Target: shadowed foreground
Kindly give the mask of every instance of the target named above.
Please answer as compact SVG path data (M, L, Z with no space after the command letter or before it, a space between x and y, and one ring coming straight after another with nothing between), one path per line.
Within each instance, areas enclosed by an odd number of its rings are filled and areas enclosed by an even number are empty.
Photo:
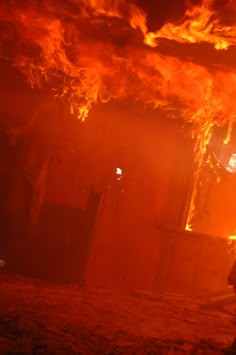
M202 307L203 301L195 301L175 295L159 294L154 295L133 291L125 294L110 291L81 289L76 286L50 284L43 281L35 280L0 271L0 355L15 352L19 353L74 354L153 354L220 354L224 353L233 340L236 327L233 322L233 316L220 309L211 310Z

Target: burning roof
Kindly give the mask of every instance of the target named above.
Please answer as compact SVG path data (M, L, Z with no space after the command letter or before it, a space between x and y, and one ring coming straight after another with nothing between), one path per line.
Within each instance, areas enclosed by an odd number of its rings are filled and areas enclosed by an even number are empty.
M110 1L106 0L71 0L66 2L59 0L32 0L12 1L4 0L0 6L0 22L1 30L0 41L1 55L8 59L24 73L32 86L43 85L44 81L49 81L59 95L68 95L72 109L84 120L92 105L99 101L122 100L129 97L154 107L162 106L166 108L177 107L183 117L205 125L216 121L223 123L234 117L236 110L234 97L236 93L236 78L235 69L224 64L207 66L198 63L192 58L188 60L181 55L168 55L162 51L161 44L165 39L176 45L180 43L208 43L216 52L225 51L236 45L236 25L232 24L235 2L231 1L225 8L230 15L230 24L216 12L213 0L205 0L200 4L188 7L182 20L179 24L167 23L157 31L148 31L147 14L134 3L123 0Z
M196 141L195 149L198 166L202 163L211 135L213 125L228 125L228 129L225 144L229 142L236 115L236 77L234 60L236 53L236 1L202 0L191 4L188 0L184 16L176 21L167 21L160 27L149 29L148 14L138 4L131 1L119 0L2 0L0 4L0 56L24 73L31 86L42 86L46 84L54 90L56 95L66 97L73 112L83 121L87 117L92 106L99 102L118 101L130 99L140 102L152 108L160 107L166 110L178 112L178 117L193 124ZM191 205L190 216L195 205ZM155 19L151 15L153 24Z

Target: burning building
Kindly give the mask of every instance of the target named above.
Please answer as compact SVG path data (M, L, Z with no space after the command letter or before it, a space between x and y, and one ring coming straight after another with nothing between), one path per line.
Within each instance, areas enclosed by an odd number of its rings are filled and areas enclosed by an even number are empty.
M204 1L173 6L173 13L155 23L155 16L147 16L143 4L126 1L76 0L15 1L2 1L0 6L1 104L2 191L1 196L2 224L1 249L9 269L61 281L75 281L90 287L132 288L153 291L160 289L194 295L215 292L225 288L227 275L234 256L229 252L226 238L234 233L236 212L232 196L235 183L235 105L234 96L236 92L235 57L236 34L234 1ZM146 7L157 7L151 1Z

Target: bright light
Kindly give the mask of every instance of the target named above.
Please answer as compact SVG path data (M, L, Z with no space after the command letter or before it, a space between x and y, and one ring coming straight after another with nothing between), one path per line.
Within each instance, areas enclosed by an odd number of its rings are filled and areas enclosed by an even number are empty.
M228 236L228 239L231 240L236 240L236 235L231 235L233 236Z
M230 172L235 172L236 170L236 154L234 154L236 153L232 154L228 164L227 170Z
M116 175L120 175L121 177L122 173L122 169L120 168L116 168Z
M116 168L116 172L117 180L121 180L122 178L122 176L123 172L121 168Z
M187 223L185 227L185 230L189 231L193 231L192 230L191 226Z

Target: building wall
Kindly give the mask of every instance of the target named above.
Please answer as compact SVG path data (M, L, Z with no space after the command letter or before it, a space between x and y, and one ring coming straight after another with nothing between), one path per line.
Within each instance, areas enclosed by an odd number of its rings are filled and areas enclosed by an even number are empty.
M236 229L236 207L234 198L232 198L236 187L236 178L235 173L230 173L222 167L217 175L213 169L203 172L201 178L201 184L196 197L197 215L196 213L193 219L193 229L198 232L216 235L220 236L225 239L230 235L235 235Z
M119 106L105 105L93 111L85 124L82 134L73 136L73 141L78 143L78 149L66 149L50 163L46 189L45 200L35 234L30 240L19 238L19 229L13 234L17 237L11 242L12 259L18 261L14 268L18 271L30 271L32 274L60 281L74 281L82 283L89 287L100 287L122 289L137 289L151 291L162 289L172 292L195 295L218 291L226 287L226 276L232 262L232 256L228 254L223 240L219 241L217 237L205 236L198 234L185 234L184 229L193 173L193 142L185 135L179 122L168 118L158 111L147 111ZM115 168L122 169L122 178L118 179ZM91 188L95 192L93 204L90 199ZM167 232L170 225L175 232Z
M124 122L113 116L113 125L116 121L116 132L123 132L122 137L124 149L121 148L118 161L123 171L123 181L110 180L106 186L93 240L92 248L85 277L87 287L105 287L123 289L133 289L152 290L156 271L156 266L161 253L160 246L160 228L167 224L171 224L179 227L183 225L183 213L185 213L185 201L184 197L188 196L188 187L192 162L192 143L183 137L179 123L159 116L157 112L139 115ZM119 135L116 141L121 140Z
M192 232L173 230L163 230L160 234L160 258L157 264L155 279L153 285L153 291L163 290L174 293L179 293L192 296L200 296L208 294L212 294L226 291L228 287L227 282L229 271L234 261L235 255L230 251L225 239L215 236Z

